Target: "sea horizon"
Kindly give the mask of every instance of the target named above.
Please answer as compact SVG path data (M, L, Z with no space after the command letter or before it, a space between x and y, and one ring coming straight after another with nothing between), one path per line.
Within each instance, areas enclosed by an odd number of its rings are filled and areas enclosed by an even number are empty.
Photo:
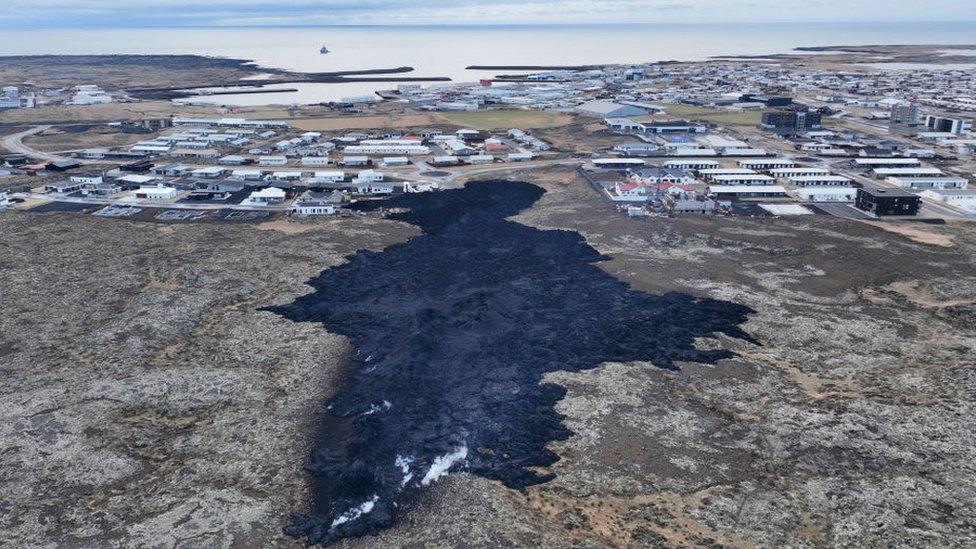
M966 22L732 23L598 23L460 24L256 26L184 26L21 29L4 31L5 40L0 43L0 56L29 55L195 55L249 61L262 68L300 72L325 72L412 67L409 76L430 83L447 77L454 82L475 82L491 74L467 69L471 66L567 66L652 63L665 61L698 62L718 57L779 55L795 52L797 48L872 45L925 45L968 46L976 43L976 27ZM352 82L295 85L298 91L283 93L209 96L198 100L232 105L303 104L335 101L397 87L394 83ZM319 53L327 45L328 55Z

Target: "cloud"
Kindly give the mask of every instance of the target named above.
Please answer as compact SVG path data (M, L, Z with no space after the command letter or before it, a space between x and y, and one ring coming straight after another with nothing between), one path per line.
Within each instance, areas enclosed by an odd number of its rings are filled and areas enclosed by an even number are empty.
M926 2L911 0L691 0L457 0L300 0L284 3L266 0L88 0L5 0L1 27L78 26L226 25L436 24L557 23L663 23L672 22L695 23L787 21L955 21L976 19L976 3L971 0L930 0Z

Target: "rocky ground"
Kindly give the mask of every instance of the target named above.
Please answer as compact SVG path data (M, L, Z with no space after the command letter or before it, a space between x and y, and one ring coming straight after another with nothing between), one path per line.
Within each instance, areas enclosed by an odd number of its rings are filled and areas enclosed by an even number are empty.
M264 547L281 541L288 510L301 510L307 497L302 469L316 414L349 350L342 340L312 326L292 323L257 308L308 292L303 281L360 247L380 248L411 233L406 225L351 218L327 221L308 232L268 230L228 223L173 226L103 219L71 213L42 213L0 212L0 370L5 381L0 398L0 545L11 547Z
M144 87L167 86L204 86L212 83L239 79L263 72L279 72L272 69L261 69L244 60L188 55L34 55L30 56L0 56L0 82L22 82L29 81L40 87L56 87L71 86L88 82L100 82L110 90L130 87L135 83Z
M688 292L748 305L757 311L743 327L762 345L726 338L702 338L701 348L727 347L739 355L714 366L686 364L676 373L639 363L610 363L579 373L550 373L546 379L569 389L557 408L576 435L552 447L562 458L552 469L556 480L519 492L471 475L452 474L411 502L397 525L374 538L342 541L340 547L498 546L589 547L723 546L728 547L972 547L976 542L973 351L976 346L976 226L913 226L907 232L828 218L629 220L617 214L569 171L528 176L551 191L516 220L532 227L574 229L610 258L602 267L639 290ZM415 234L413 226L373 218L336 219L289 232L226 224L167 226L70 214L5 212L0 213L0 366L5 383L0 391L0 540L4 546L75 547L299 547L279 532L290 511L305 511L309 495L301 469L318 406L329 394L349 349L342 339L258 309L306 294L305 280L357 248L377 249Z

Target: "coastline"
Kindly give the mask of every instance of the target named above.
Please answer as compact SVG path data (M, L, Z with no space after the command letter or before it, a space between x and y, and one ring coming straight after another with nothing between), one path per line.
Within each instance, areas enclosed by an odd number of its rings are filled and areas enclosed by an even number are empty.
M264 90L268 86L307 83L332 83L336 84L380 82L450 82L451 78L443 76L396 76L415 72L414 68L409 66L318 72L299 72L261 66L253 60L202 55L149 55L111 54L107 55L64 55L0 56L0 79L7 81L31 81L44 84L61 70L67 75L81 71L96 75L102 72L112 75L116 80L109 79L108 89L123 90L136 99L149 100L183 99L200 95L200 90L212 88L251 87L255 89L239 91L213 91L206 95L227 95L269 93L279 93L284 90ZM146 77L147 71L159 74L173 73L166 85L133 87L130 83ZM5 75L13 66L21 73L15 77ZM258 81L248 79L258 75L271 75ZM185 73L192 73L188 81ZM59 82L55 76L54 85Z

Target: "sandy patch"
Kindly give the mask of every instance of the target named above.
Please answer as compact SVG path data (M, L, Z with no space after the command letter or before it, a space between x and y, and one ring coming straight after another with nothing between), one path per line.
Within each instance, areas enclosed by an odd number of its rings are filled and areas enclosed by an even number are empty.
M319 229L322 226L302 223L297 223L281 219L258 224L256 228L260 230L272 230L288 234L302 234Z
M914 226L910 226L891 222L882 222L864 221L864 223L880 228L888 232L904 236L915 242L942 247L952 247L954 236L927 231Z
M52 201L38 198L27 198L24 202L20 203L15 206L17 209L21 209L25 210L34 208L41 205L50 203Z
M887 285L885 289L896 293L902 296L911 302L922 308L933 309L970 305L976 303L976 299L941 299L929 292L921 288L919 281L900 281Z
M520 502L541 513L551 522L564 525L567 529L566 536L580 541L597 538L606 543L606 547L629 547L634 545L634 534L644 529L654 532L674 547L690 547L698 545L702 539L713 539L719 547L744 548L755 546L749 540L724 535L693 515L692 509L702 506L702 499L708 497L711 488L688 494L668 492L630 497L577 497L557 489L531 487ZM653 510L657 515L653 521L640 516L639 510ZM567 525L567 516L576 516L575 520Z
M819 400L830 397L856 398L863 395L864 391L858 383L851 379L841 379L827 378L812 372L802 370L787 360L766 352L749 349L744 349L736 352L744 357L774 366L784 373L788 379L801 391L809 397L815 400Z

